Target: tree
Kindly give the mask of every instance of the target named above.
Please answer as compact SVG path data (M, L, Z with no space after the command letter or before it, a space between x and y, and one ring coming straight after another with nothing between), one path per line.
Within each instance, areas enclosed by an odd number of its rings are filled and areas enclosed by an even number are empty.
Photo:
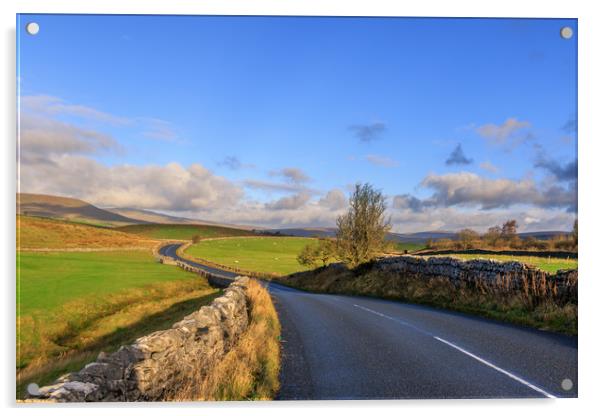
M315 249L316 257L321 261L323 266L326 266L331 259L335 256L335 242L331 239L323 238L319 240L319 241Z
M302 265L313 268L320 262L322 262L322 266L326 266L331 259L335 256L335 244L331 239L321 238L316 245L314 243L306 245L302 250L297 257L297 261Z
M502 229L502 237L506 238L507 239L511 239L515 237L517 233L517 224L516 220L508 220L503 224Z
M314 268L316 266L318 258L315 250L312 244L307 244L301 251L298 255L297 258L298 263L302 265L310 268Z
M502 233L502 228L498 226L493 226L495 227L490 227L487 231L483 236L484 239L488 246L495 247L498 243L501 237Z
M384 250L386 244L385 237L391 228L389 219L385 218L386 205L384 196L381 191L374 189L369 183L361 184L357 183L349 201L349 207L347 213L337 218L336 249L338 258L351 267L373 260L376 256Z
M575 219L573 227L572 234L571 232L572 237L575 247L579 246L578 245L578 221L579 220Z
M199 235L194 235L192 238L192 242L196 244L197 243L201 241L201 236Z
M467 228L462 230L458 232L458 239L463 249L473 248L474 244L479 238L479 234L475 231Z

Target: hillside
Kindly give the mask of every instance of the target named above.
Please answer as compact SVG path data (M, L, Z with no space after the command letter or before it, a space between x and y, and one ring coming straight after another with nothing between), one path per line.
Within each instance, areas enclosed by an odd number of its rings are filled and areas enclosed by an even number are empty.
M33 217L17 215L17 249L38 249L47 248L52 249L101 248L153 247L157 242L146 237L125 233L112 229L54 219Z
M149 210L130 208L102 208L106 210L126 217L132 219L147 223L160 224L171 224L194 225L204 225L245 230L250 230L260 227L256 227L241 225L235 225L203 220L172 216Z
M201 224L141 224L139 225L131 225L115 228L117 230L135 235L142 236L149 238L159 239L192 240L193 236L198 236L202 238L232 237L237 236L252 236L256 234L251 231L227 227Z
M147 210L131 208L104 208L104 210L135 220L143 222L159 224L198 224L200 221L187 218L171 216Z
M145 223L145 221L134 219L112 212L97 207L79 199L47 195L35 194L21 193L17 195L17 215L23 215L67 220L77 222L108 226Z

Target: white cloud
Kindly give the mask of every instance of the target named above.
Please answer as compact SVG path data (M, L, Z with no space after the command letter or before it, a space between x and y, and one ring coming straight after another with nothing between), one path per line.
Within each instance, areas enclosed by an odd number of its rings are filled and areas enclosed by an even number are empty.
M441 175L431 174L422 180L421 186L434 190L433 195L422 203L428 206L468 206L479 207L486 210L491 209L509 207L515 205L530 205L551 208L562 208L574 210L576 203L576 189L569 187L565 188L555 185L544 187L540 187L531 179L512 180L508 179L487 179L470 172L462 172Z
M291 167L287 167L279 170L275 170L270 172L270 176L278 176L282 177L289 182L296 184L304 183L310 181L310 177L302 170L298 168Z
M304 207L311 197L308 193L300 193L289 196L283 197L275 201L267 203L265 206L267 209L274 210L296 210Z
M318 204L324 207L328 208L332 210L339 210L343 209L347 207L347 199L344 194L340 189L334 189L329 191L326 195L318 201Z
M35 95L33 96L23 96L20 100L23 111L42 114L53 115L64 114L98 121L109 124L120 125L130 124L133 121L127 118L116 116L87 106L81 105L70 104L57 97L46 95Z
M407 233L423 231L456 231L466 228L470 228L482 233L492 226L499 225L509 219L516 219L519 225L518 232L541 231L563 231L570 230L576 215L563 211L550 210L538 208L526 209L508 209L488 211L460 209L453 207L428 208L418 212L408 209L392 211L393 231Z
M477 133L488 140L493 144L506 144L511 139L517 139L517 134L532 125L527 121L521 121L516 118L508 118L505 122L499 125L491 123L480 126L476 128ZM524 139L528 136L524 136L519 139Z
M121 149L118 143L110 136L94 130L83 128L49 118L23 113L20 118L19 152L26 158L34 155L45 156L60 154L91 154L103 151L113 151Z

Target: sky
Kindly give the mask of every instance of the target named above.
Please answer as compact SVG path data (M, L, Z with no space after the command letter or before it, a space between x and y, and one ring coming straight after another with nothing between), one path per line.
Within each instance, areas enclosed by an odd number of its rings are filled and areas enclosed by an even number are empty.
M270 227L332 226L347 207L347 199L355 183L369 182L387 197L389 215L395 232L473 229L481 232L510 218L518 220L519 231L571 230L577 209L577 20L573 19L491 19L163 16L27 15L17 16L20 191L75 197L102 207L130 207L207 220ZM33 37L24 30L28 22L38 22L41 31ZM560 30L567 25L574 30L572 39L560 37Z

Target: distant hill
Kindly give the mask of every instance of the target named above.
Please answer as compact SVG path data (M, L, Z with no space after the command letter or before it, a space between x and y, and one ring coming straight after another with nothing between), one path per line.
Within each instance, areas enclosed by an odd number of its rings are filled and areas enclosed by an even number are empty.
M401 243L425 243L429 240L452 239L457 239L457 233L449 231L423 231L425 232L407 233L389 233L387 237L388 240ZM309 228L286 228L263 230L273 233L280 233L286 235L305 237L333 237L336 233L336 229L327 227L319 228ZM527 232L517 234L521 238L534 237L538 239L548 240L558 235L567 235L571 233L560 231L542 231L540 232Z
M336 230L335 228L319 227L314 228L310 227L305 228L285 228L271 229L259 230L266 233L279 233L284 235L300 237L331 237L335 236Z
M21 193L17 195L17 214L21 215L60 219L96 225L113 226L147 223L145 221L131 218L99 208L93 205L79 199L55 196L36 194Z
M104 210L136 220L149 223L162 224L198 224L203 222L187 218L171 216L147 210L131 208L103 208Z
M239 230L245 230L260 229L259 227L255 227L242 225L237 225L221 223L211 221L203 220L172 216L152 211L132 208L102 208L108 211L147 223L160 224L171 224L194 225L203 225L227 228L231 228Z

